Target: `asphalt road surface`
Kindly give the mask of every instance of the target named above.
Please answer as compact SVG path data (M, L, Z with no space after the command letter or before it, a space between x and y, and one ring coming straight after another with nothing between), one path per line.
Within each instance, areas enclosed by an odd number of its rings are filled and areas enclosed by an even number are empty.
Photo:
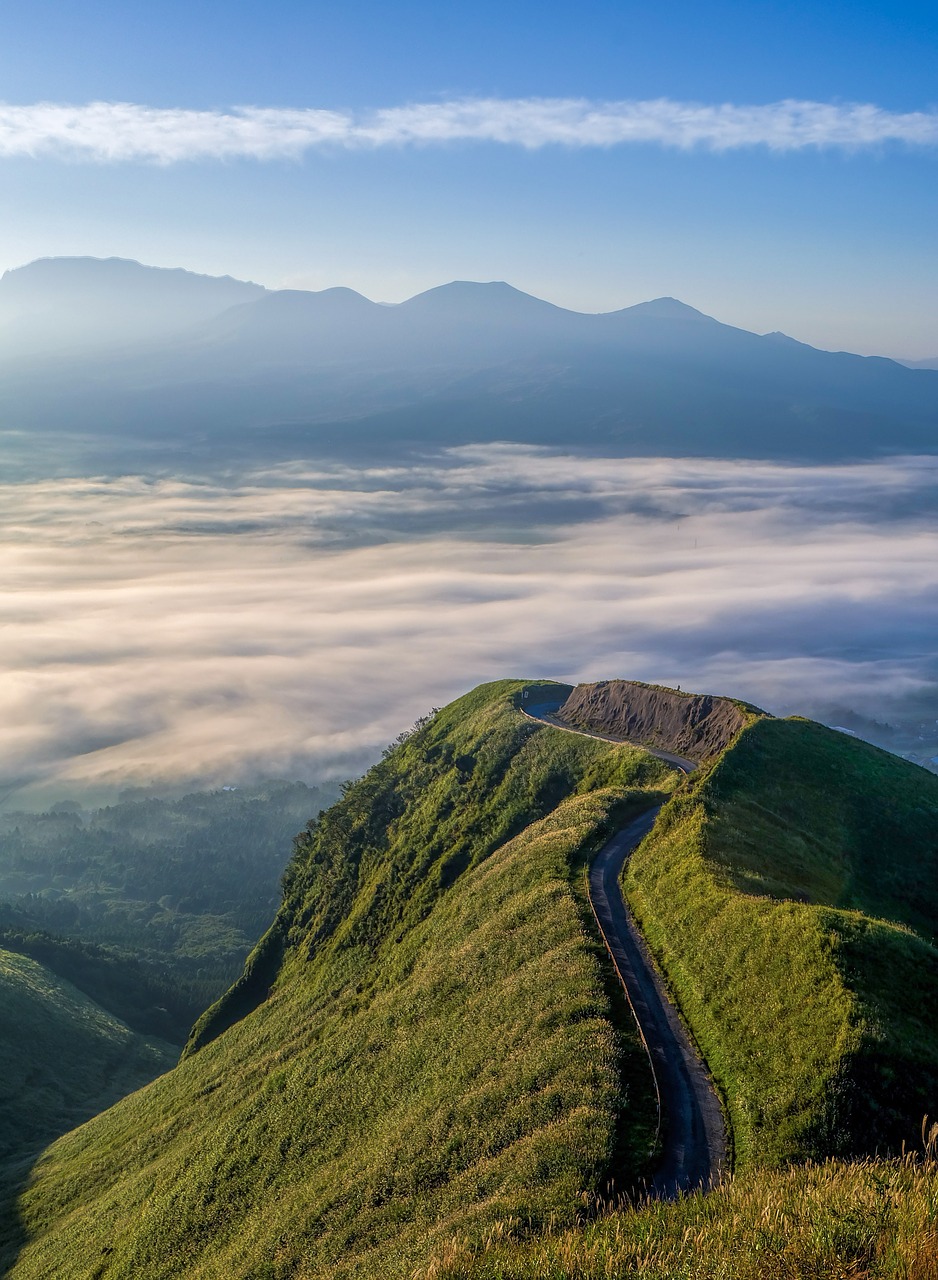
M626 859L653 826L661 805L645 812L615 834L598 853L589 871L589 897L596 919L623 986L649 1057L658 1097L662 1157L651 1185L653 1195L672 1199L681 1193L718 1184L727 1169L728 1139L721 1104L709 1074L671 1000L641 934L622 897L618 879ZM534 706L524 714L570 732L583 732L558 723ZM687 772L694 770L694 762L658 751L652 752ZM605 735L585 734L600 739Z
M726 1169L727 1139L720 1101L706 1069L666 991L638 927L623 900L618 879L626 858L653 826L660 805L643 814L613 836L595 858L589 872L589 896L597 921L631 1006L650 1059L658 1093L663 1157L652 1181L652 1193L664 1198L718 1183Z

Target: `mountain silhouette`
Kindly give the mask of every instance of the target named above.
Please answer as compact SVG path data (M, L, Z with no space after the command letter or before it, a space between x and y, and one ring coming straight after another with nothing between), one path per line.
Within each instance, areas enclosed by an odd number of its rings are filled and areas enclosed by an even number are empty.
M757 334L725 324L674 298L660 298L609 313L585 314L556 306L502 282L453 281L389 307L349 289L267 291L253 284L111 259L50 259L5 274L0 284L0 398L9 416L31 429L119 431L123 447L144 436L150 448L188 436L240 444L260 452L287 448L365 457L380 452L500 440L626 453L827 459L934 450L938 445L938 373L879 358L819 350L780 333ZM25 333L31 360L19 361Z

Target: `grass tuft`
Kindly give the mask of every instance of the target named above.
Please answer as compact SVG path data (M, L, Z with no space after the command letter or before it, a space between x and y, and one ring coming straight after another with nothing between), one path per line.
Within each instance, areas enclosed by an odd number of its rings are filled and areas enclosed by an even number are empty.
M933 1160L907 1157L891 1161L823 1162L777 1171L751 1171L707 1195L696 1194L670 1204L660 1203L614 1211L589 1224L528 1240L522 1223L495 1223L481 1246L456 1236L439 1249L425 1274L433 1280L622 1280L632 1276L648 1280L938 1280L938 1167Z

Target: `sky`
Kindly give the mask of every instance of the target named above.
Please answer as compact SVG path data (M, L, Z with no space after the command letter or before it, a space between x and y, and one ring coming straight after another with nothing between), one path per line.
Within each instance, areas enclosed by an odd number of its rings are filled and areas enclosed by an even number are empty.
M610 310L656 296L675 296L725 321L762 332L778 328L819 346L917 359L938 357L938 11L933 3L588 3L294 3L109 3L37 0L30 5L4 5L0 65L0 269L59 254L115 255L290 287L352 286L378 301L396 301L449 279L499 279L576 310Z
M938 480L936 458L898 458L825 468L739 461L571 457L538 447L470 446L396 467L319 467L299 461L221 481L115 476L0 484L0 670L0 798L8 807L37 806L68 796L106 803L128 785L229 785L263 776L315 779L355 774L416 718L486 680L510 676L570 681L625 677L749 699L770 711L829 717L837 705L880 720L937 704L938 542L933 516Z

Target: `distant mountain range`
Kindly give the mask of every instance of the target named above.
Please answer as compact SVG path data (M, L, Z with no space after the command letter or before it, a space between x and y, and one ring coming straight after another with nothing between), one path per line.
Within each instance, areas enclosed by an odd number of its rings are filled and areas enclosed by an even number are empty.
M4 273L0 280L0 347L18 353L81 349L163 336L210 319L229 307L260 297L266 292L263 287L225 277L217 278L199 275L184 270L147 267L128 259L46 258Z
M94 431L157 447L217 448L219 441L239 453L362 454L491 440L583 447L618 453L827 458L938 448L938 372L881 358L821 351L779 333L759 335L721 323L672 298L662 298L607 314L574 313L500 283L452 282L393 306L378 304L349 289L269 291L256 284L154 268L119 259L46 259L6 273L0 280L0 398L7 420L30 431Z

